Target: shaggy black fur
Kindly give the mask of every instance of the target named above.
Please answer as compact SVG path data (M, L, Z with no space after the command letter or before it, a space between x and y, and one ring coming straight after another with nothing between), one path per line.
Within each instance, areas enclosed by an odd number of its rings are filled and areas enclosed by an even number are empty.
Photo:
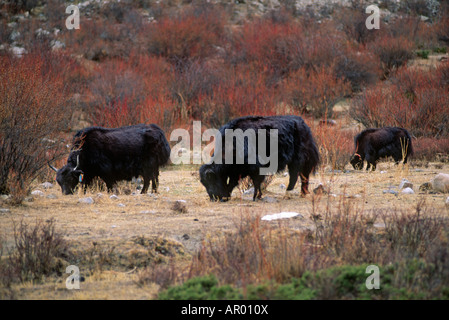
M152 191L157 192L159 167L167 163L170 155L170 148L162 129L155 124L147 125L137 125L111 129L99 127L91 127L78 131L73 138L73 146L66 165L57 171L57 181L61 187L64 194L72 194L82 175L82 183L86 189L92 182L94 178L99 177L105 182L109 192L117 181L128 180L142 175L144 183L141 193L146 193L151 179L152 183Z
M296 183L299 175L301 180L301 190L302 194L308 193L308 181L310 173L314 171L319 163L319 153L314 140L310 129L300 116L249 116L235 119L220 128L220 132L222 136L222 157L225 158L225 129L240 129L244 132L248 129L254 129L256 132L256 141L258 146L257 133L259 129L266 129L267 136L266 140L267 144L267 156L270 157L269 134L270 129L278 129L278 152L277 159L278 163L277 172L283 171L288 166L289 174L290 178L287 190L292 190ZM219 200L223 201L229 199L233 190L238 184L240 180L248 176L253 180L254 188L254 195L253 200L262 196L260 188L265 176L260 174L259 167L268 167L269 165L261 165L258 158L256 164L248 164L248 146L247 139L245 139L244 152L244 164L225 164L225 160L220 164L215 163L215 153L212 159L211 163L203 165L199 170L201 183L205 186L211 200ZM234 158L236 151L236 143L234 140Z
M355 170L356 169L363 170L364 160L368 161L366 170L369 170L371 165L373 172L376 168L376 163L380 158L392 156L397 165L402 158L405 165L409 156L413 155L413 149L410 135L406 129L398 127L385 127L383 128L374 128L366 129L354 137L355 148L355 152L350 161Z

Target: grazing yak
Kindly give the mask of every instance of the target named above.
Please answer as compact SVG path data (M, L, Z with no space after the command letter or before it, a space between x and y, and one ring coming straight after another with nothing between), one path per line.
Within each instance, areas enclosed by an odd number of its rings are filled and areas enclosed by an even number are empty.
M110 192L117 181L130 180L134 177L143 176L144 185L140 193L147 193L151 179L152 183L152 191L157 192L159 167L167 163L170 155L170 148L162 129L154 124L147 125L142 124L111 129L99 127L91 127L78 131L73 138L73 146L69 155L66 165L59 170L50 165L51 168L57 172L56 180L61 187L63 194L72 194L79 181L84 185L84 192L96 177L102 178Z
M413 149L410 135L407 130L399 127L385 127L383 128L373 128L367 129L356 135L354 140L355 146L355 150L354 154L351 158L350 162L354 168L359 170L363 169L364 160L368 161L366 170L369 170L371 165L373 172L376 168L376 163L379 158L392 156L397 165L402 158L404 164L407 163L407 158L413 154Z
M221 127L215 141L215 149L210 163L204 165L199 169L201 183L205 186L211 201L225 201L229 199L233 190L238 184L240 180L248 176L252 179L254 186L254 192L253 201L262 197L261 186L266 174L272 174L284 170L288 165L289 177L288 191L294 189L299 175L301 180L301 195L308 193L308 183L309 175L315 170L319 163L319 153L310 129L300 116L288 116L248 116L235 119ZM232 138L232 134L237 137L239 131L244 136L243 143L238 144L238 138ZM227 161L225 154L229 147L232 161ZM226 137L231 134L231 138L226 144ZM269 173L264 171L262 175L262 169L273 170ZM240 152L242 162L237 161ZM254 139L251 144L249 140L251 135ZM221 143L217 145L221 138Z

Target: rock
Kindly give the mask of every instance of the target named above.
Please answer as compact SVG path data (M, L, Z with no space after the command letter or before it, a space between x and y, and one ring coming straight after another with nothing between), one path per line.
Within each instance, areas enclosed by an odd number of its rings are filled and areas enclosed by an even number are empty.
M45 182L40 185L40 186L45 189L49 189L53 187L53 184L49 182Z
M446 207L449 207L449 198L448 196L445 202Z
M152 214L157 213L153 210L142 210L144 211L140 211L139 213L144 214Z
M436 175L430 182L433 190L437 192L448 193L449 191L449 174L440 173Z
M182 237L183 240L189 240L190 238L191 237L187 234L184 234Z
M275 203L279 201L276 198L267 196L263 198L262 201L268 203Z
M54 194L50 194L45 197L48 199L57 199L58 197Z
M317 195L323 194L327 194L327 191L325 190L323 185L321 183L318 187L313 190L314 194L319 194Z
M400 190L404 188L413 188L413 184L411 183L406 179L402 179L401 184L400 182L399 188Z
M427 191L432 189L432 187L430 183L431 182L426 182L428 183L422 183L424 184L420 185L419 190L422 191Z
M396 196L398 195L398 191L392 190L385 190L384 189L383 194L389 194L387 193L391 194L394 194Z
M290 218L297 217L302 218L304 217L300 214L296 212L282 212L276 214L266 215L261 218L261 220L267 221L271 221L273 220Z
M21 57L27 52L26 49L22 48L23 47L12 46L14 47L10 47L12 48L10 49L15 56L20 58Z
M9 195L3 194L1 196L0 194L0 199L3 200L7 200L11 197Z
M77 201L80 203L89 204L93 204L94 202L94 201L91 197L87 197L85 198L81 198Z
M279 185L280 189L286 189L286 185L285 184L281 184Z
M36 196L38 196L43 197L44 195L44 193L40 190L35 190L31 192L31 195Z
M254 194L254 187L253 187L249 189L244 191L243 193L246 194Z
M119 203L118 206L121 207L125 207L126 205L122 203Z
M174 202L172 206L172 210L179 213L187 213L188 209L187 211L186 201L184 200L178 200Z
M109 198L113 200L116 200L120 198L116 195L114 194L109 197Z
M400 192L403 194L414 194L414 193L413 189L412 189L408 187L406 188L405 188Z
M58 40L52 40L50 44L52 49L53 50L57 50L65 48L65 43L62 42Z
M10 211L10 209L4 208L0 208L0 214L3 214L11 212Z

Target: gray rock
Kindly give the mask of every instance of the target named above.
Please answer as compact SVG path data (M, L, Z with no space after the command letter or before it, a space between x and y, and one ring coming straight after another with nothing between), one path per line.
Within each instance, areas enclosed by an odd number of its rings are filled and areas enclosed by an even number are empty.
M10 209L4 208L0 208L0 214L3 214L11 212L10 211Z
M276 198L267 196L263 198L262 201L268 203L275 203L279 201Z
M120 198L116 195L114 194L109 197L109 198L113 200L116 200Z
M93 204L94 202L94 201L91 197L87 197L85 198L81 198L77 201L80 203L89 204Z
M448 196L445 202L445 204L448 208L449 206L449 198Z
M46 196L46 198L51 199L57 199L58 197L54 194L50 194Z
M122 203L119 203L118 206L121 207L125 207L126 205Z
M52 40L50 44L53 51L54 50L58 50L64 48L65 48L65 43L58 40Z
M285 184L281 184L279 185L280 189L286 189L286 185Z
M383 194L393 194L397 196L398 195L398 191L392 190L385 190L384 189Z

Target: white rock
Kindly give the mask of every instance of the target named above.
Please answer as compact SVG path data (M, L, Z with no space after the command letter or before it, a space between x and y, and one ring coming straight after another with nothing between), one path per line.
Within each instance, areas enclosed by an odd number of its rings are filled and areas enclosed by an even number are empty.
M53 187L53 184L49 182L45 182L40 185L40 186L45 189L49 189Z
M408 187L406 188L404 188L401 192L401 193L406 194L414 194L414 193L413 189L412 189Z
M84 198L80 198L78 201L79 203L92 204L94 203L94 201L91 197L88 197Z
M449 206L449 198L448 196L445 202L446 206Z
M118 196L114 194L110 196L110 199L114 200L118 199Z
M270 221L280 219L290 218L295 217L297 216L302 217L302 215L296 212L283 212L279 213L270 215L266 215L261 218L261 220L268 221Z
M434 191L445 193L449 192L449 174L440 173L436 175L430 182Z
M40 190L35 190L31 192L31 195L36 196L44 196L44 193Z
M144 211L140 211L139 213L144 214L152 214L157 213L153 210L142 210Z
M125 207L126 205L122 203L119 203L118 206L121 207Z

